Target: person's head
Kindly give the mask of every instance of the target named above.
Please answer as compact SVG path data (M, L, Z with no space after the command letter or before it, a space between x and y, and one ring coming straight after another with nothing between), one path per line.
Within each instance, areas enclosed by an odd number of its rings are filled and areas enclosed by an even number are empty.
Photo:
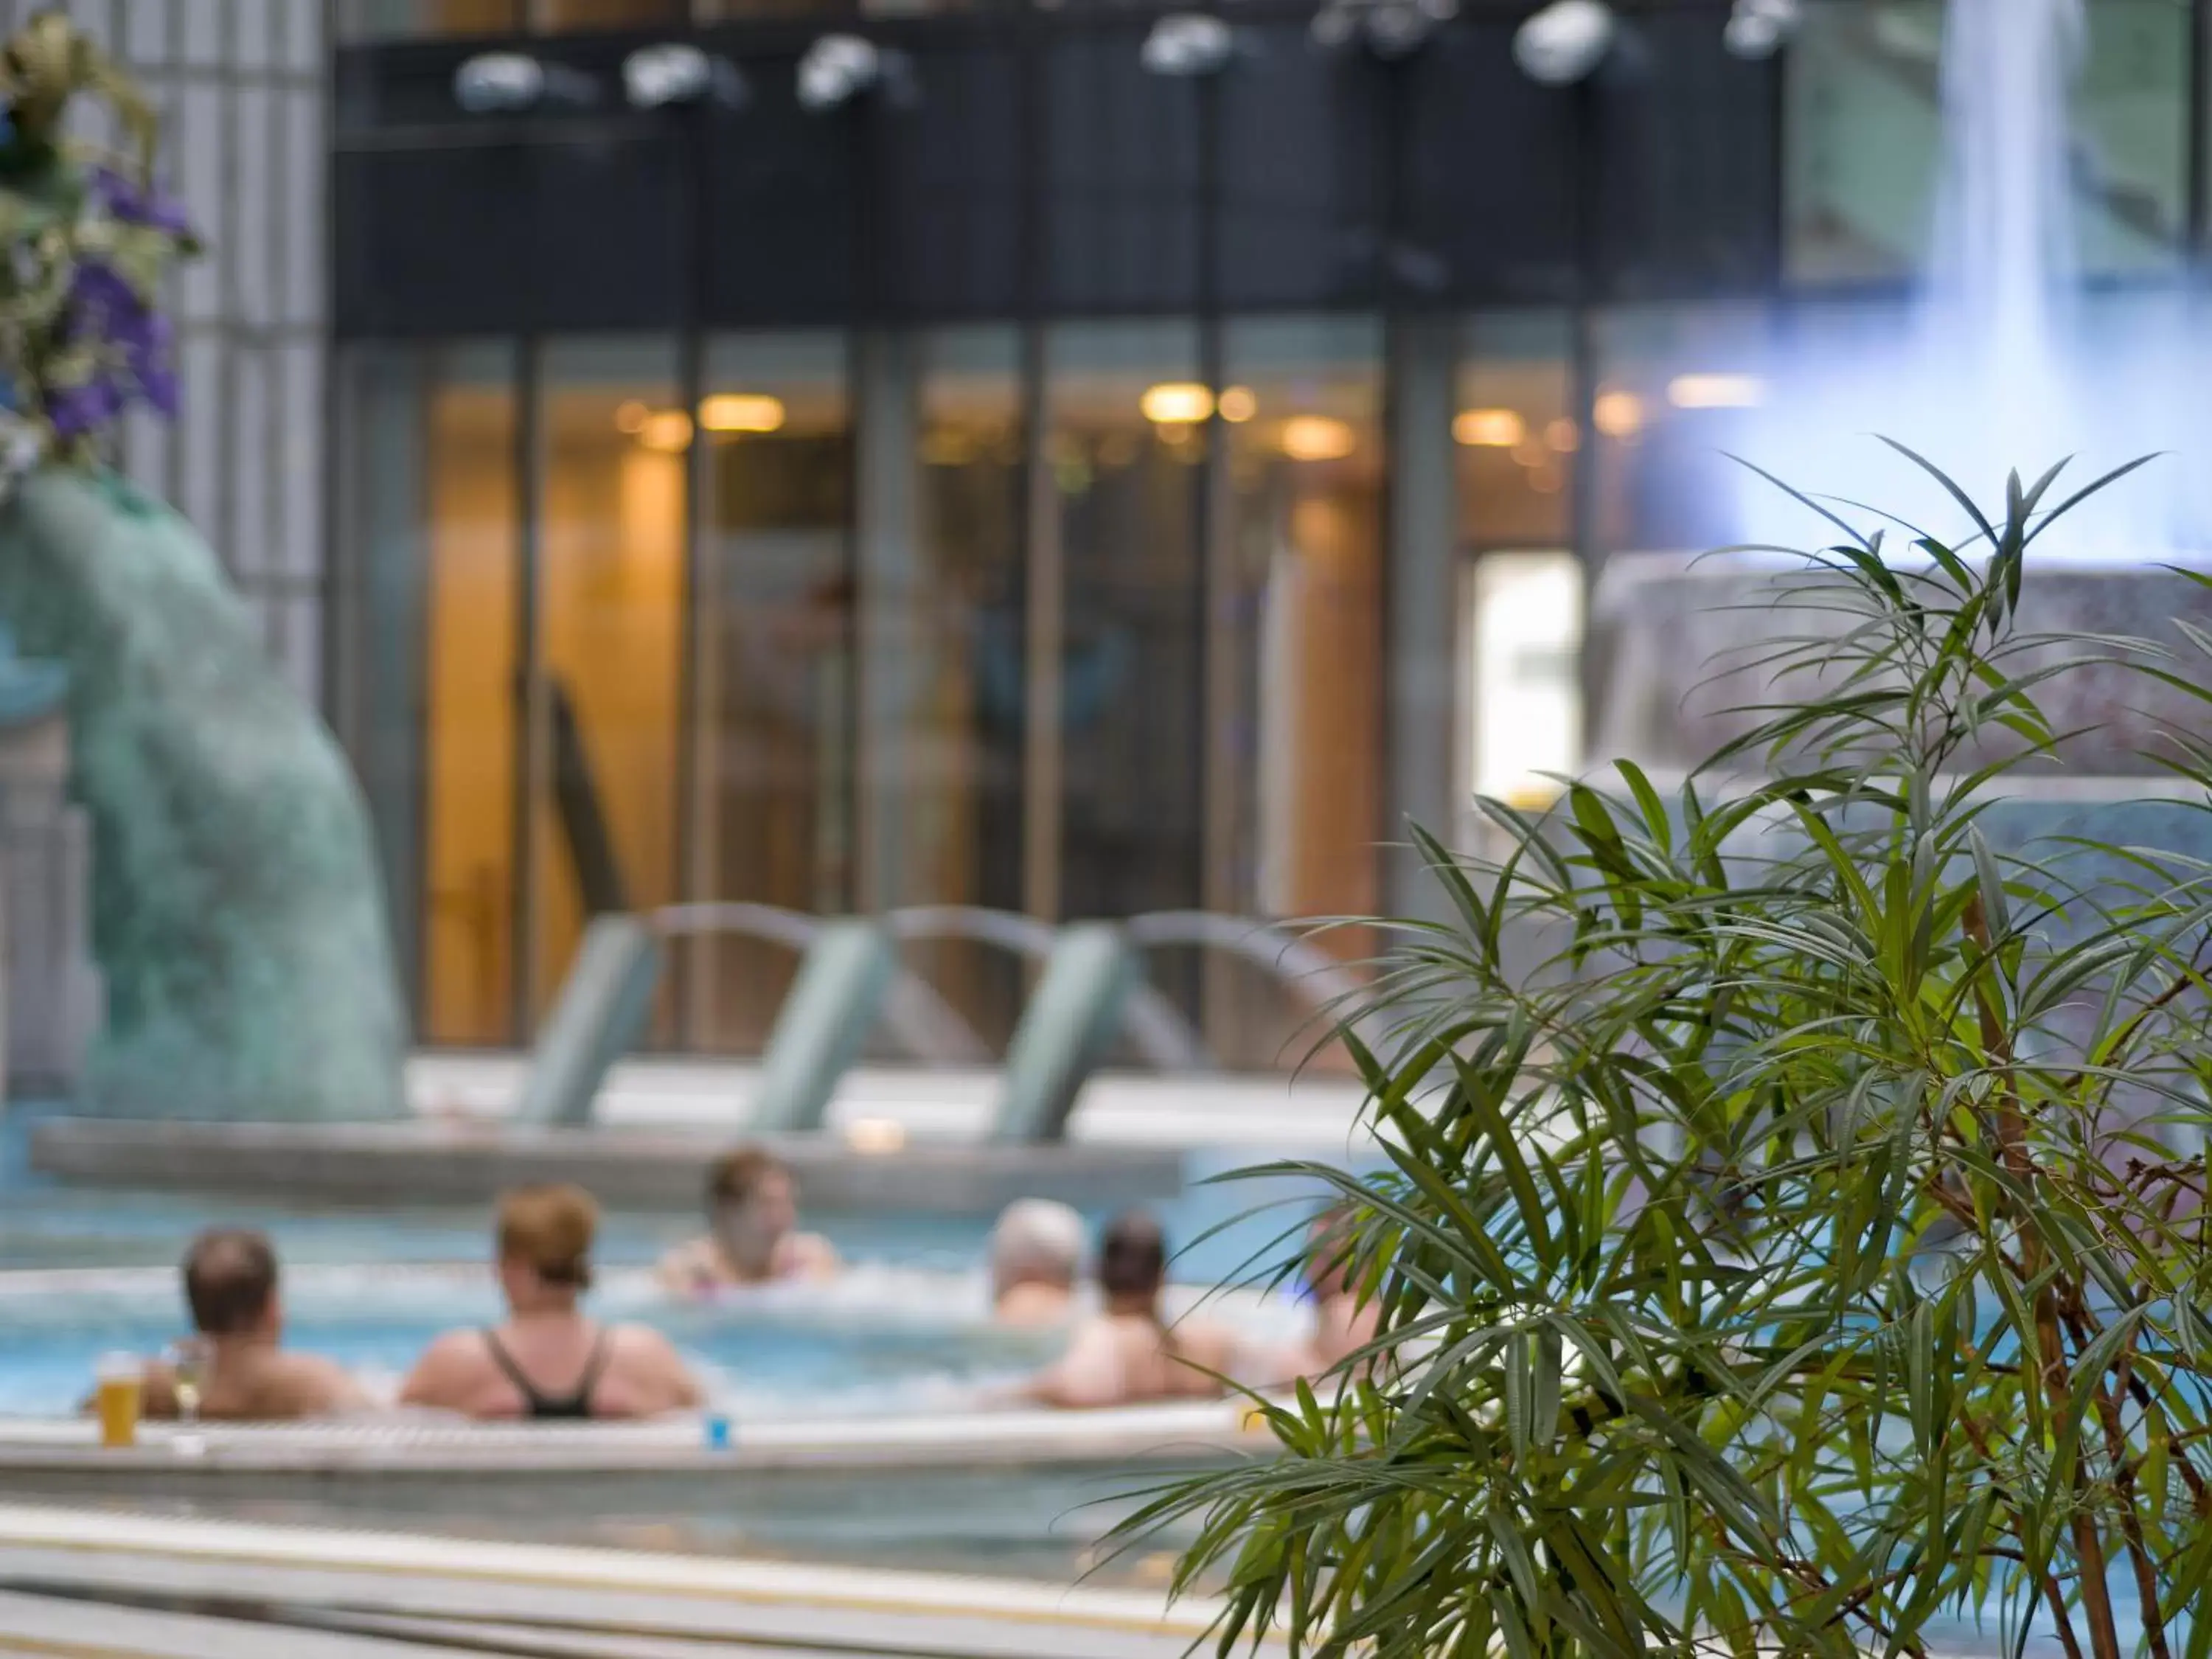
M1308 1231L1304 1278L1308 1288L1315 1297L1326 1302L1348 1293L1353 1277L1352 1258L1355 1243L1352 1229L1354 1213L1348 1206L1336 1205L1316 1216Z
M511 1306L518 1310L571 1305L591 1284L590 1255L598 1219L598 1206L587 1193L573 1185L537 1185L514 1189L501 1198L497 1223L497 1265L502 1288Z
M797 1186L786 1165L763 1148L749 1145L722 1156L711 1167L705 1195L708 1225L720 1246L737 1265L765 1273L778 1243L797 1226Z
M191 1243L181 1267L185 1293L196 1329L203 1335L216 1340L239 1339L276 1340L281 1332L277 1261L269 1240L260 1232L246 1229L219 1228L204 1231Z
M1014 1202L1003 1212L994 1229L988 1249L992 1293L995 1301L1021 1285L1038 1285L1070 1291L1076 1280L1085 1244L1085 1230L1080 1215L1067 1205L1030 1198Z
M1168 1252L1164 1235L1158 1221L1146 1211L1128 1211L1113 1219L1102 1233L1095 1269L1101 1295L1110 1307L1121 1310L1152 1308L1164 1283Z

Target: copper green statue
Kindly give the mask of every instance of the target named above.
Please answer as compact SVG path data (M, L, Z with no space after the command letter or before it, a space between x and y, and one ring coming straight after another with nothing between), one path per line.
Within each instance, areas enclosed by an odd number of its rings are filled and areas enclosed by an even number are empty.
M155 188L152 116L92 40L51 12L39 16L0 50L0 617L28 654L67 665L74 790L93 823L93 943L107 988L107 1021L88 1056L80 1109L137 1116L335 1119L398 1115L404 1030L367 817L349 766L327 732L266 660L255 623L206 544L177 513L106 468L117 421L135 404L179 416L169 327L156 304L165 272L198 247L182 209ZM112 155L63 137L64 112L79 94L106 99L127 137L131 153Z

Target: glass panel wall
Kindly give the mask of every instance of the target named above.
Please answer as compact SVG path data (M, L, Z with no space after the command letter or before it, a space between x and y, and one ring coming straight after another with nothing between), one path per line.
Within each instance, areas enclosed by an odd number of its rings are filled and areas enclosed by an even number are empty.
M1382 457L1381 331L1374 319L1277 319L1231 323L1225 334L1222 414L1229 447L1233 556L1227 601L1231 624L1218 641L1234 663L1232 809L1224 816L1235 858L1223 898L1252 914L1291 919L1361 913L1374 908L1375 848L1382 832L1380 631Z
M1525 810L1541 810L1559 795L1554 776L1576 773L1583 759L1578 659L1583 634L1583 577L1578 556L1567 551L1491 552L1473 562L1468 583L1472 793L1498 799Z
M849 0L337 0L337 20L340 40L351 41L412 37L493 35L524 31L554 33L625 30L822 13L849 14L855 9ZM974 0L861 0L860 12L886 15L967 9Z
M695 616L689 896L697 899L757 903L811 915L840 914L853 905L856 850L853 793L856 709L854 702L853 437L845 337L823 332L716 337L708 343L698 424L702 447ZM692 946L683 975L687 1041L711 1051L757 1050L787 989L796 962L787 945L726 934Z
M576 32L645 27L683 21L688 10L684 0L526 0L526 14L531 28L540 33Z
M681 404L672 340L614 338L558 340L544 347L540 362L536 659L531 696L532 860L532 1003L541 1015L557 991L587 915L611 909L653 908L674 897L676 784L684 584L684 476L694 422Z
M1574 471L1583 441L1581 422L1573 408L1572 321L1562 312L1493 313L1469 319L1462 327L1452 424L1460 544L1468 550L1565 548L1572 542Z
M1225 327L1219 407L1228 471L1225 570L1214 611L1215 683L1229 689L1209 775L1210 901L1231 913L1298 921L1373 912L1378 906L1378 844L1383 836L1382 518L1384 464L1381 325L1374 318L1289 318L1233 321ZM1309 996L1249 964L1209 957L1202 966L1208 1045L1224 1063L1261 1067L1296 1061L1317 1037ZM1339 929L1316 937L1322 947L1357 961L1373 948L1364 931Z
M1023 518L1025 487L1020 340L1012 327L957 328L871 340L861 370L862 473L868 488L860 510L865 764L861 788L868 825L869 908L956 904L1013 912L1022 909L1025 643ZM1002 1050L1018 1018L1024 982L1018 960L1000 950L957 938L909 944L908 963L950 1001L994 1051Z
M346 361L340 489L345 607L352 617L339 715L373 811L393 915L393 933L423 1042L489 1045L514 1039L514 812L520 514L516 465L515 352L503 343L357 348Z
M337 0L336 21L339 40L350 40L396 37L489 35L511 32L516 27L524 0Z
M1198 526L1211 392L1200 381L1198 329L1182 320L1068 325L1049 330L1047 341L1048 461L1057 497L1054 527L1063 586L1056 678L1060 745L1056 870L1045 913L1073 917L1121 917L1195 906L1200 900L1203 731L1203 562Z
M1571 772L1580 763L1582 563L1574 544L1577 470L1585 459L1585 421L1575 407L1572 319L1563 312L1518 312L1478 314L1462 325L1452 430L1455 458L1458 544L1469 558L1462 582L1461 646L1466 685L1460 799L1469 803L1479 792L1531 810L1547 805L1558 789L1544 775ZM1624 405L1617 387L1602 406L1609 421Z
M1741 541L1750 492L1771 490L1729 457L1753 451L1753 422L1767 397L1771 333L1767 312L1756 306L1624 307L1594 318L1599 381L1591 412L1590 461L1595 467L1593 539L1601 553L1659 551L1692 554Z

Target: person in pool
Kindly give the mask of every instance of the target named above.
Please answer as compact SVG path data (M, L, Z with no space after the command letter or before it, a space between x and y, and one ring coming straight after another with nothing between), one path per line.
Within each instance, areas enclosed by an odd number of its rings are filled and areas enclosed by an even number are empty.
M197 1414L204 1420L274 1421L331 1416L368 1408L373 1403L357 1382L337 1363L323 1357L283 1349L284 1322L276 1256L268 1237L255 1230L216 1227L200 1233L187 1249L181 1268L184 1294L198 1334L204 1370L198 1380ZM179 1376L174 1366L157 1363L146 1371L143 1411L150 1419L179 1416Z
M1239 1356L1233 1334L1206 1321L1186 1320L1170 1328L1160 1307L1168 1255L1165 1237L1157 1220L1144 1212L1129 1212L1110 1223L1101 1237L1095 1270L1101 1298L1100 1310L1077 1329L1063 1357L1030 1381L1023 1394L1029 1401L1066 1408L1092 1408L1140 1402L1220 1397Z
M1310 1377L1331 1371L1374 1340L1379 1324L1380 1309L1373 1297L1362 1295L1355 1255L1358 1243L1350 1208L1338 1205L1316 1218L1308 1232L1306 1282L1315 1304L1315 1326L1297 1370Z
M988 1249L994 1320L1000 1325L1020 1328L1042 1328L1060 1324L1071 1318L1075 1306L1075 1287L1085 1247L1085 1230L1080 1215L1066 1204L1027 1198L1008 1206L994 1225Z
M710 1168L705 1197L708 1233L668 1253L658 1270L665 1287L682 1294L697 1295L724 1287L824 1278L837 1273L841 1263L826 1238L798 1230L797 1186L788 1169L765 1148L745 1146L722 1157Z
M573 1185L525 1187L504 1196L498 1214L496 1271L509 1316L499 1328L449 1332L432 1342L402 1388L399 1404L451 1410L480 1419L619 1419L647 1418L698 1407L702 1391L666 1337L646 1326L600 1324L586 1318L579 1305L592 1280L590 1257L599 1216L591 1196Z

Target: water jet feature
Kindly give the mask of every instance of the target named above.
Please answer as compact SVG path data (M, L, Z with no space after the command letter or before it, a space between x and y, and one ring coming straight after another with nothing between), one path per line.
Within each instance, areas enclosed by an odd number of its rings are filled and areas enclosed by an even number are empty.
M1887 434L1929 459L1979 500L2000 499L2012 469L2031 478L2068 456L2077 484L2138 457L2185 447L2197 428L2186 406L2202 334L2180 291L2130 293L2124 307L2087 302L2074 195L2085 167L2069 132L2069 94L2083 61L2090 22L2082 0L1950 0L1945 14L1940 82L1943 145L1927 281L1906 319L1842 337L1815 324L1784 346L1769 376L1763 408L1735 423L1729 442L1747 459L1802 488L1884 509L1948 541L1966 538L1966 519L1936 483L1869 435ZM2045 562L2110 565L2154 562L2212 545L2212 496L2192 456L2172 454L2070 516L2044 547ZM1748 472L1738 480L1738 520L1745 541L1795 547L1821 529L1802 508Z
M2076 250L2067 95L2086 38L2083 0L1949 0L1941 79L1945 151L1930 276L1911 314L1878 335L1805 343L1765 375L1759 406L1731 411L1732 448L1774 477L1820 496L1847 523L1885 533L1884 556L1898 565L1928 562L1912 544L1923 530L1971 561L1988 556L1966 513L1940 482L1872 435L1886 434L1926 458L2000 522L2007 478L2075 457L2050 504L2138 457L2182 447L2091 498L2030 550L2017 615L2020 635L2053 636L2018 669L2090 655L2083 635L2171 646L2184 675L2203 663L2176 624L2212 632L2212 589L2185 574L2212 546L2212 494L2191 447L2202 427L2182 410L2201 343L2182 293L2130 295L2130 329L2117 337L2087 299ZM1769 644L1838 637L1859 619L1808 595L1801 579L1786 599L1773 586L1785 550L1835 544L1838 531L1756 472L1743 469L1733 505L1743 554L1631 553L1607 562L1594 596L1589 648L1602 681L1589 713L1593 761L1633 758L1664 788L1759 722L1743 706L1791 701L1814 690L1756 667ZM2111 856L2069 854L2065 837L2142 849L2174 861L2212 859L2212 817L2179 791L2156 757L2173 732L2209 737L2205 704L2119 664L2089 661L2036 687L2034 696L2065 740L2051 757L2004 774L1979 827L1998 854L2062 860L2093 898L2130 878ZM1703 775L1698 787L1709 801L1731 781ZM2086 926L2078 917L2053 919L2052 932ZM1744 755L1735 785L1763 763Z

